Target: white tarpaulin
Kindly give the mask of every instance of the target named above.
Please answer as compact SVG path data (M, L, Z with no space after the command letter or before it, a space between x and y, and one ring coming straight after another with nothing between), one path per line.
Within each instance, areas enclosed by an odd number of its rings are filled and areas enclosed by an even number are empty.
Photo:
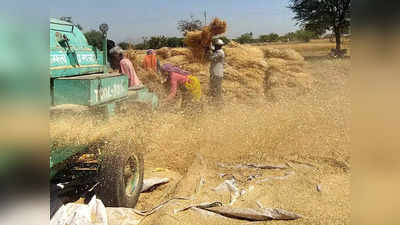
M94 196L91 200L88 205L72 203L68 203L60 208L53 217L50 222L50 225L135 225L139 224L143 216L137 215L132 208L106 208L102 202Z
M50 221L50 225L108 225L107 216L106 210L104 205L100 200L96 199L95 195L91 200L88 205L84 205L71 203L64 205L59 209Z

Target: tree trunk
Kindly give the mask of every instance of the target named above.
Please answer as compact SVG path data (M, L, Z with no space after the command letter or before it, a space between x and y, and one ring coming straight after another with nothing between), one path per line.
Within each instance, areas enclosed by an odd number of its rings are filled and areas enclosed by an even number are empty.
M335 30L336 46L336 51L339 52L341 51L341 33L339 28L336 28Z

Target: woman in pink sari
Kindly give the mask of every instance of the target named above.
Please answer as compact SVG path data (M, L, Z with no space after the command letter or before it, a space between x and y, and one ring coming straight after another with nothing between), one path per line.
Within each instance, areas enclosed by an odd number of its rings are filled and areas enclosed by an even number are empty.
M119 46L112 48L110 51L110 55L118 60L120 65L120 73L127 75L129 80L129 87L138 87L143 85L137 76L137 75L134 68L132 63L131 62L126 56L124 52Z

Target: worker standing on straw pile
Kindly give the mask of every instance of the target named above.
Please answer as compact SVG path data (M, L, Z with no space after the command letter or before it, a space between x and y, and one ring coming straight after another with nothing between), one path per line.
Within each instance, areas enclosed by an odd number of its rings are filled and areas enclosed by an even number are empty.
M112 58L119 62L119 72L123 74L128 76L129 82L129 87L137 88L143 85L137 76L137 75L133 66L131 62L126 56L125 52L118 46L116 46L110 50L110 54Z
M185 71L171 64L165 64L161 66L161 71L163 75L167 77L167 79L170 83L170 91L168 97L163 102L170 102L175 99L177 93L177 89L180 88L182 95L182 102L181 106L184 107L200 105L201 95L201 88L200 83L197 77L193 76L190 72Z
M143 67L145 70L154 72L158 74L160 73L160 62L157 57L156 53L153 49L149 49L148 51L147 49L146 55L144 58L143 63Z
M210 65L210 93L213 99L213 102L219 104L223 102L222 91L222 83L224 75L224 62L225 54L222 48L224 44L224 42L220 39L216 39L213 46L211 43L210 49L208 53L208 57L211 62Z

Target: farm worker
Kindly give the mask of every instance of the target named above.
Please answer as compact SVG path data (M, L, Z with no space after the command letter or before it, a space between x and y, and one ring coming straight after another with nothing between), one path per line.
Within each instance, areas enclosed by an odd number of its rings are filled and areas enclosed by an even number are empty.
M149 49L148 51L147 49L146 55L144 58L143 64L143 68L149 71L153 71L157 73L161 72L160 71L160 62L157 57L156 54L156 53L153 49Z
M182 92L183 96L182 103L182 108L191 103L199 103L201 98L201 87L198 78L194 76L190 73L179 68L171 64L165 64L161 66L161 71L164 76L167 76L167 80L169 80L170 84L170 91L168 97L163 101L170 102L176 97L178 86Z
M119 69L120 73L127 75L129 80L129 87L138 87L143 85L137 76L137 75L134 68L132 63L131 62L126 56L125 52L118 46L115 47L110 50L111 57L112 56L115 60L119 61Z
M208 53L208 57L211 62L210 65L210 93L213 98L215 102L222 102L222 83L224 75L224 62L225 54L222 48L224 44L224 42L220 39L216 39L213 46L213 44L211 44L210 49Z

